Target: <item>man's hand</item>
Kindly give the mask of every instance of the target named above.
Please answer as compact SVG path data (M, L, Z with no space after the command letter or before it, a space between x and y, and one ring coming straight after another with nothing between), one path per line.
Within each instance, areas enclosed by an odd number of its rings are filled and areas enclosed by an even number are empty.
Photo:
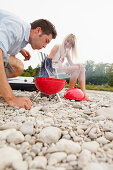
M8 82L5 71L3 59L3 53L1 49L0 50L0 74L3 76L0 76L0 93L2 97L3 97L8 104L8 105L12 106L16 106L20 108L24 108L28 110L31 108L32 104L32 103L29 98L25 97L21 98L23 97L15 97L11 88Z
M32 103L30 99L26 97L15 97L14 95L14 98L10 100L11 99L7 100L8 105L11 106L16 106L20 108L25 108L26 110L30 110L32 106Z
M30 53L26 50L24 49L23 49L19 52L25 57L24 61L26 61L30 59L31 57Z

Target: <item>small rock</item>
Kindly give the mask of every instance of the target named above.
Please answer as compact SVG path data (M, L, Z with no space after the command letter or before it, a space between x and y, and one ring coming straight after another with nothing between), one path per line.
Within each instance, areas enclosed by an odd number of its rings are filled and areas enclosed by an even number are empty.
M48 144L52 143L56 143L59 139L61 136L61 130L58 128L50 126L50 127L45 128L41 131L39 135L39 139L41 139L44 143L48 143Z
M52 147L48 149L48 152L55 152L56 151L65 152L69 154L75 154L80 152L81 150L81 148L79 144L74 142L70 140L64 139L62 139L58 141L55 146Z
M68 155L64 152L58 152L51 154L48 160L48 164L51 165L53 165L64 160L67 156Z
M113 139L113 133L109 132L105 132L105 135L106 139L110 140L111 142Z
M16 170L28 170L28 166L27 162L23 161L15 161L17 162L13 162L12 165L13 169Z
M78 162L80 166L84 167L85 165L89 164L89 163L91 160L91 152L88 150L83 150L80 154Z
M98 137L96 141L99 143L106 144L109 142L105 137L104 137L99 137L99 139Z
M4 148L0 148L0 169L2 170L6 168L6 167L11 165L13 163L17 161L22 161L22 156L20 152L13 148L9 147L2 147Z
M85 149L89 150L90 151L95 153L99 147L99 145L96 141L92 141L90 142L85 142L82 144L82 148Z
M14 131L16 132L11 132L7 137L7 141L10 143L18 144L23 142L24 140L24 135L19 131Z
M37 156L37 158L36 156L34 160L30 162L30 168L37 169L35 168L40 169L46 169L47 161L46 157L42 156Z
M67 161L70 162L71 161L75 161L76 159L76 155L74 154L69 154L67 157Z
M21 132L25 135L29 134L30 135L34 134L33 125L31 122L27 122L23 123L20 129Z

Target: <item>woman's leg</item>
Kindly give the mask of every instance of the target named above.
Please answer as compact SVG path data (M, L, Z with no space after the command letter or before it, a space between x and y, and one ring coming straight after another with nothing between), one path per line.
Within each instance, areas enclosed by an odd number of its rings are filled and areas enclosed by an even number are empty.
M79 64L76 65L71 67L67 70L73 69L72 70L72 72L74 68L74 72L73 72L71 77L70 80L69 84L69 88L73 88L75 85L77 78L80 84L80 87L84 94L85 94L85 98L87 101L91 101L88 97L86 93L86 89L85 84L86 84L85 73L85 69L83 65Z
M69 88L73 88L74 87L80 73L80 65L79 64L75 64L75 65L63 68L65 69L63 70L67 73L71 73L72 74L70 78L69 84Z
M9 59L9 63L14 70L16 72L13 73L8 67L9 78L16 77L20 75L21 75L24 70L24 65L21 60L17 59L15 56L10 56Z
M73 72L71 77L70 78L69 84L69 88L73 88L74 87L80 72L78 69L76 72Z
M83 92L85 95L85 99L88 100L89 100L88 96L86 94L86 89L85 85L86 85L85 73L85 69L83 65L81 65L80 68L80 73L78 78L79 84L80 82L80 87Z
M78 77L78 82L79 80L81 90L82 90L85 95L85 99L88 101L91 101L87 95L86 92L86 86L85 88L86 84L85 71L85 69L83 65L80 65L80 73Z

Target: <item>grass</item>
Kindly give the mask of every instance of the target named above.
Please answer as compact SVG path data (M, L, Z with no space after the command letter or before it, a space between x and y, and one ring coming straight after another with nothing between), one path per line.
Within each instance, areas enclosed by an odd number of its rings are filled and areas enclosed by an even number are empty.
M113 86L103 85L91 85L87 84L86 86L86 90L93 90L104 91L108 91L113 92ZM68 82L65 86L65 88L68 88L69 86ZM77 87L80 88L80 87L79 83Z

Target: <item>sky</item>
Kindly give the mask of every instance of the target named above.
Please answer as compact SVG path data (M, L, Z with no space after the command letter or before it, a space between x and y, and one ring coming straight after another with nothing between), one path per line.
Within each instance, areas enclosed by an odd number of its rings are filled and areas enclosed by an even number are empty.
M64 37L71 33L75 34L77 39L77 49L79 58L77 62L84 63L88 60L92 60L96 63L113 63L113 0L31 0L4 0L0 2L0 8L12 12L29 23L33 22L35 20L43 18L48 20L54 24L56 28L58 34L56 39L50 42L45 49L39 50L33 50L29 44L24 48L31 53L32 57L29 61L24 62L24 59L19 53L17 57L23 61L25 66L25 70L30 64L34 69L40 62L38 53L41 52L48 54L50 53L50 51L55 44L61 44Z

